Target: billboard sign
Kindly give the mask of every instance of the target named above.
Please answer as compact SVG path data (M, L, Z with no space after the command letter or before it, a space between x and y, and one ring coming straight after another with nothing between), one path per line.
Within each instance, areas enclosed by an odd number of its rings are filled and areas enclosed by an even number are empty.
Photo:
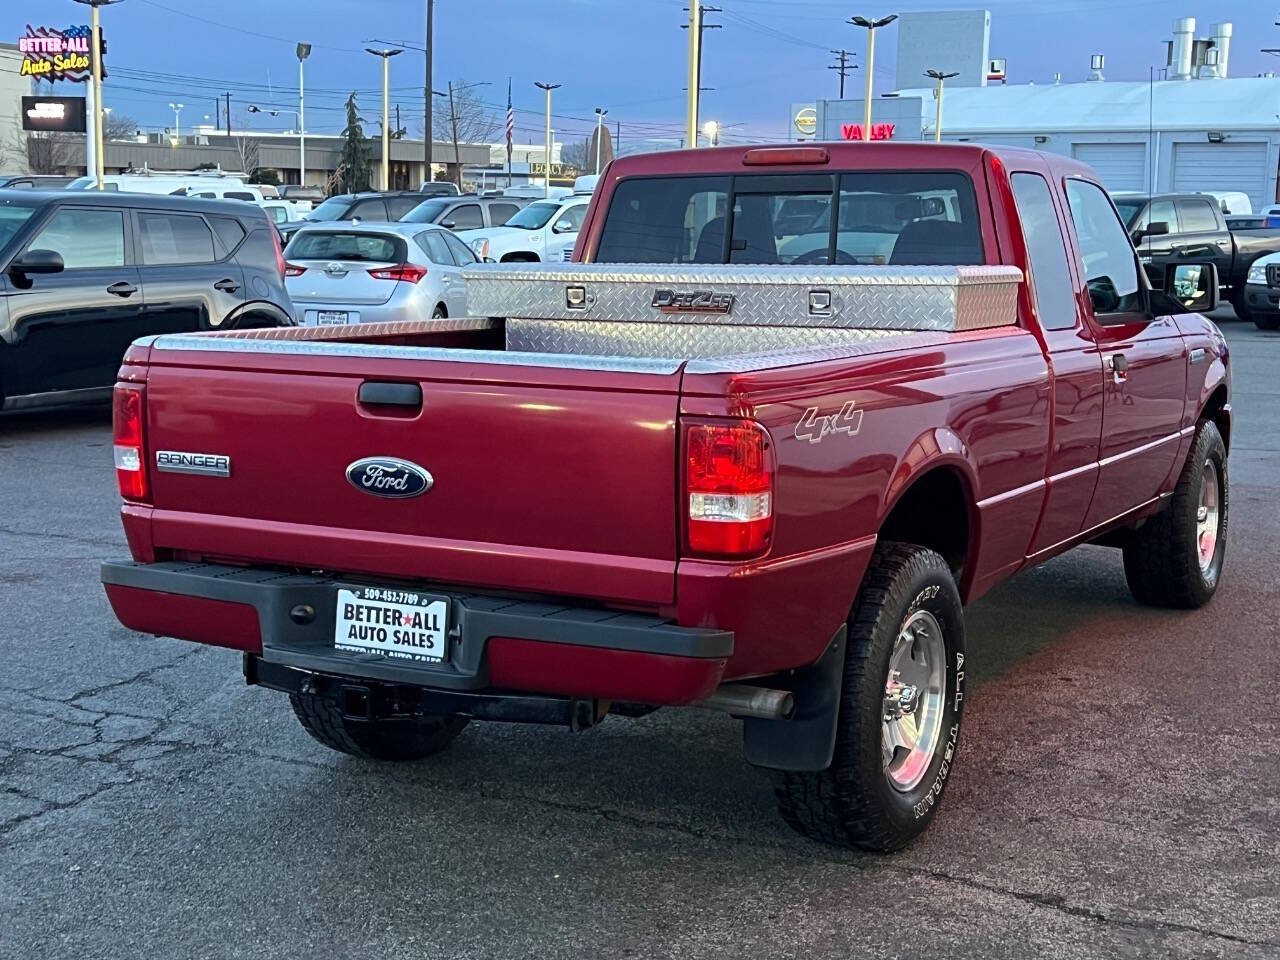
M52 97L22 96L22 129L28 131L86 132L86 112L85 99L81 97Z
M88 25L69 26L63 30L27 25L26 34L18 38L19 52L22 56L19 75L39 80L85 82L91 77L91 34Z

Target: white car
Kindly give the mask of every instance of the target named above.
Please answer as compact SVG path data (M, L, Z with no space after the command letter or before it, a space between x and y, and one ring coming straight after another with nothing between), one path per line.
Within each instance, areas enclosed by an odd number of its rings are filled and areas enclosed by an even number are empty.
M501 227L458 231L458 236L467 243L478 259L487 262L535 262L563 260L566 247L571 250L581 228L591 199L589 195L574 195L558 200L541 200L524 207Z
M461 269L476 263L471 251L446 228L422 223L320 223L303 227L294 234L285 250L285 283L299 324L311 326L463 317L467 315L466 288Z

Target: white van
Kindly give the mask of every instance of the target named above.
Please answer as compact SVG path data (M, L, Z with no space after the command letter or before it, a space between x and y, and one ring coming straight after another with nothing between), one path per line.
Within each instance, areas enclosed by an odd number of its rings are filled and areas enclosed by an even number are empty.
M246 191L249 197L233 197L239 199L261 200L261 195L254 196L239 177L229 176L182 174L114 174L104 176L104 190L114 192L142 193L168 195L193 195L220 190ZM96 190L96 179L86 176L75 179L66 186L68 190Z
M190 185L186 188L186 196L204 199L229 199L260 203L265 199L261 190L256 186L239 183L229 183L222 181L211 183L205 183Z

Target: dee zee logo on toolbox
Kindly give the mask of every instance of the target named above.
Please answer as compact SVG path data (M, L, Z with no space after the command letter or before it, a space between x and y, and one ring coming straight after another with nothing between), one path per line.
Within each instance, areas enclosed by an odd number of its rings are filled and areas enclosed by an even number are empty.
M684 313L727 314L732 311L735 299L733 294L698 291L685 293L664 289L657 289L654 294L651 305L664 313Z
M372 495L390 498L409 498L422 494L431 488L434 482L431 474L423 468L411 462L393 457L370 457L353 462L346 470L347 479L356 488Z

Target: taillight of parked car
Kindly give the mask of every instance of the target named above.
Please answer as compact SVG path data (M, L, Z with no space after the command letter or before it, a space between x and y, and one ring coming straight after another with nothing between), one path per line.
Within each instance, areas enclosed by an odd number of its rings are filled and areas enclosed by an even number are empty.
M293 263L286 263L284 269L284 277L295 277L305 273L307 268Z
M761 554L769 547L773 530L773 466L772 445L768 434L762 426L752 421L737 420L721 422L698 422L687 424L685 431L684 455L686 500L685 545L690 553L713 558L738 559Z
M270 232L272 237L277 268L282 280L286 275L286 266L279 234L274 227Z
M405 263L390 267L371 269L367 272L374 278L388 280L402 280L415 284L428 274L427 268L418 265Z
M147 496L145 433L145 388L143 384L129 383L118 383L115 387L113 397L113 435L115 467L119 490L122 497L132 500L145 500Z

